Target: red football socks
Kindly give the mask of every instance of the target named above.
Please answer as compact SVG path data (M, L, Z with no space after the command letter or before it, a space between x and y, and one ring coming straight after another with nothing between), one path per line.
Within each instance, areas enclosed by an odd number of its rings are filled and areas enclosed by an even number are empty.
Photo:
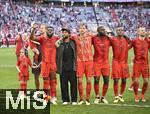
M50 79L50 94L52 98L55 97L56 97L56 79L52 79L51 81Z
M134 82L134 92L135 96L138 96L138 92L139 84L140 83Z
M114 95L117 96L118 96L118 83L114 83Z
M147 89L148 83L143 83L142 90L142 94L146 94L145 93Z
M102 94L103 98L106 94L108 89L108 84L103 84L103 89Z
M78 88L80 99L81 101L83 98L83 83L82 82L78 82Z
M121 83L121 86L120 95L123 95L124 91L125 91L126 83Z
M27 82L21 82L20 85L20 90L25 92L23 93L26 93L27 86Z
M49 84L49 80L44 80L44 85L43 89L44 87L44 91L47 95L48 94Z
M88 82L86 86L86 100L89 100L90 99L91 87L91 82Z
M100 95L99 94L99 83L97 84L96 82L94 85L94 88L96 96Z

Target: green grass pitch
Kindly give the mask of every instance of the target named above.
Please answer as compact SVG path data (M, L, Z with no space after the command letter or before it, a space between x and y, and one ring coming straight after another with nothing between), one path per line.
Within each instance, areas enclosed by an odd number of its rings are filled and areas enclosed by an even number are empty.
M114 105L113 102L114 95L113 92L113 82L111 78L110 77L110 82L108 92L106 97L109 102L109 105L100 104L98 105L91 104L90 106L83 105L79 106L73 106L71 105L63 106L61 101L61 97L59 81L59 76L57 76L58 81L57 90L58 101L58 105L55 106L51 105L50 109L50 113L53 114L135 114L150 114L150 86L149 84L147 92L145 96L147 100L147 102L145 103L139 102L141 103L135 103L134 100L134 96L133 92L127 90L131 82L131 78L130 77L127 81L127 85L126 90L124 94L125 103L119 103L119 105ZM0 48L0 89L15 89L19 88L18 75L17 71L15 67L16 62L15 49L16 48ZM35 87L34 82L34 78L32 74L30 72L30 79L28 82L28 88L30 89L34 89ZM132 70L132 66L131 62L133 58L133 52L131 49L129 52L129 59L130 75ZM91 99L91 103L93 103L95 95L93 89L93 85L92 86ZM100 86L100 90L102 90L102 79L101 77ZM110 63L112 57L111 48L110 50ZM41 87L42 89L42 79L40 75ZM142 86L142 79L140 79L141 84L140 87ZM32 52L30 52L30 55L32 55ZM93 84L93 79L92 78L92 82Z

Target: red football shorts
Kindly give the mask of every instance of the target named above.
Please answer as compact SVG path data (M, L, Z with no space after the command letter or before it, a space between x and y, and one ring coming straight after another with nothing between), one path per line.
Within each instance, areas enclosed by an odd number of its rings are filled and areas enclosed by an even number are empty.
M26 76L21 73L19 73L19 81L28 81L29 79L29 74L27 75Z
M97 62L93 62L94 74L95 77L98 77L102 75L103 76L109 76L110 74L110 66L107 62L106 64L101 64Z
M86 76L86 77L90 77L93 76L93 62L91 61L84 61L82 62L77 62L77 77L83 77L84 73Z
M141 73L143 78L148 78L149 76L149 68L148 64L134 63L133 68L133 78L139 78L140 76Z
M56 72L56 63L54 63L42 62L41 67L41 75L44 77L49 77L50 73L52 72Z
M122 63L117 61L113 61L112 64L112 76L113 80L115 78L128 78L129 76L129 68L127 63Z

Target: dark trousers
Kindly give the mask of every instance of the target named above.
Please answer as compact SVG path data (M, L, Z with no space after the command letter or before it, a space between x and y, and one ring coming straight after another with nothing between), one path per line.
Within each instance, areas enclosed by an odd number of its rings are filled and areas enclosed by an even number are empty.
M8 48L9 46L9 41L6 37L6 44Z
M2 46L2 42L0 40L0 48Z
M70 85L71 99L72 102L77 102L77 81L76 72L74 71L64 71L60 74L60 78L61 90L62 98L63 102L70 102L69 92L68 88L69 90L69 86L68 85L70 81Z

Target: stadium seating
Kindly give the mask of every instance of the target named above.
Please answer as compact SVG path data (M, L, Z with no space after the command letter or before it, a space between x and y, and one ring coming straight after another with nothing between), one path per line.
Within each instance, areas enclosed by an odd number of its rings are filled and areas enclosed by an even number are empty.
M30 4L16 2L14 6L15 12L15 16L14 16L11 8L8 2L4 1L0 3L0 29L1 35L3 38L8 35L6 34L12 34L12 37L15 38L18 31L30 32L30 26L33 21L43 23L47 23L54 26L55 30L55 33L59 35L61 34L61 28L65 26L70 27L70 28L75 34L77 31L76 27L77 28L79 23L82 22L87 23L90 30L95 31L97 26L96 23L96 18L97 17L99 24L110 28L111 28L114 32L116 27L121 25L124 26L127 35L134 39L136 33L135 29L139 26L144 26L148 28L150 24L149 22L150 10L144 5L139 5L141 6L130 4L115 4L117 5L111 4L103 4L96 7L95 8L96 12L96 16L94 15L93 8L90 6L86 7L84 6L66 6L62 7L57 5L50 6L45 4L43 5L35 5L30 3ZM17 24L16 22L15 20L17 20Z

